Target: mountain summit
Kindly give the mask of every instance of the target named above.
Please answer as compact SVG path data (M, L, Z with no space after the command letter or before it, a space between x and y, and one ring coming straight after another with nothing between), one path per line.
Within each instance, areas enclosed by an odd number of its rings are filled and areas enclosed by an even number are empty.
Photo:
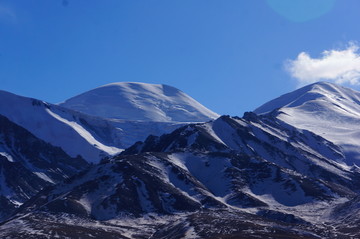
M279 97L259 107L254 112L258 114L264 114L273 111L277 118L289 124L301 129L305 129L313 132L340 146L346 156L347 163L360 165L360 92L334 84L326 82L321 82L309 85Z
M218 117L219 115L211 111L183 92L173 87L165 85L129 82L120 82L106 85L99 87L69 99L59 105L91 115L99 116L105 118L129 120L164 122L204 122Z

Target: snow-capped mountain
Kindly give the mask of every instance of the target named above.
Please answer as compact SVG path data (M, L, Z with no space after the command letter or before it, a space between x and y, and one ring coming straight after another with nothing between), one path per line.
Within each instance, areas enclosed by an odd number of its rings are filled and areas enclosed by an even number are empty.
M6 117L11 121L20 126L28 130L38 138L43 140L55 146L61 147L69 156L76 157L79 155L86 160L90 162L98 162L102 157L112 155L121 151L122 146L120 139L122 133L118 130L110 123L103 119L87 115L55 105L50 104L39 100L20 96L4 91L0 91L0 114Z
M20 238L28 236L28 231L36 230L40 232L51 231L61 236L66 236L68 226L76 224L76 231L88 232L92 236L108 233L112 235L131 235L127 238L135 238L137 233L146 238L168 238L170 234L175 238L202 238L228 235L259 235L263 232L265 225L278 225L280 229L267 231L268 235L292 235L287 238L293 238L299 232L316 237L326 237L328 232L323 222L325 216L332 224L331 217L327 215L328 209L355 197L359 188L359 174L343 163L344 157L338 147L323 138L305 130L299 130L269 115L259 116L248 112L243 118L224 116L212 122L187 125L161 137L149 136L145 142L140 142L126 150L120 155L105 160L83 173L55 186L44 190L23 205L14 219L4 224L2 236L16 235ZM7 228L20 223L25 224L27 229L19 233ZM144 226L135 228L129 226L137 220L143 220ZM41 228L37 228L39 221L47 221ZM50 217L57 222L53 224L45 219ZM99 228L108 227L106 232ZM73 222L82 220L80 224ZM244 228L239 231L239 225ZM243 232L246 227L249 231Z
M51 184L56 183L74 174L87 166L86 162L98 163L101 158L110 156L118 153L138 140L144 140L149 134L159 135L170 131L184 124L177 122L158 122L131 120L109 119L89 115L39 100L20 96L0 90L0 116L4 118L1 126L6 127L10 130L16 128L15 132L9 137L7 130L0 142L1 172L0 198L1 202L0 218L6 215L38 192L42 188ZM201 104L191 102L191 98L180 92L173 92L177 100L183 96L196 106ZM164 87L167 94L172 93L172 87ZM31 148L39 144L46 145L36 148ZM143 97L139 90L137 98ZM166 100L171 101L170 94ZM37 144L28 142L42 142ZM31 185L26 181L32 181ZM105 107L107 102L103 102ZM11 177L16 178L11 181Z
M68 238L250 238L357 238L360 234L358 215L359 215L360 168L352 164L360 154L356 149L360 93L328 83L319 83L308 86L283 96L260 107L255 113L247 112L242 118L225 116L206 122L188 124L184 122L196 121L201 112L192 118L188 115L190 107L179 104L178 111L166 107L173 106L180 93L176 89L168 90L166 86L135 83L121 83L101 87L69 100L75 104L73 109L62 108L69 102L56 106L34 100L33 105L51 110L46 112L55 118L54 114L78 124L103 142L117 138L128 143L150 130L164 132L163 126L178 127L173 132L159 136L150 135L142 142L137 142L118 155L106 157L79 174L44 189L28 200L0 225L0 237L11 238L63 237ZM8 149L0 154L2 164L10 164L14 156L7 153ZM111 125L100 130L98 121ZM207 121L217 116L205 113ZM1 197L0 202L5 205L10 202ZM125 118L126 107L131 108ZM182 121L181 110L186 115ZM118 103L121 98L127 103ZM99 107L90 107L97 102ZM190 100L183 100L188 105ZM126 118L131 116L137 120ZM174 98L168 99L171 94Z
M192 122L207 121L217 117L217 114L212 112L184 93L170 86L145 84L141 83L116 83L103 86L75 97L58 106L35 99L20 96L0 90L0 113L13 122L23 127L39 138L55 146L59 146L68 154L73 157L80 156L90 162L97 163L103 157L116 154L138 141L144 140L149 135L160 135L171 131L185 124L183 121L188 120Z
M183 92L171 86L142 83L118 82L99 87L69 99L59 105L63 107L87 114L105 119L113 126L118 129L118 136L122 149L129 147L136 142L145 140L148 135L155 135L159 136L165 133L169 133L178 128L190 122L205 122L217 118L219 115L208 109Z
M219 115L211 111L183 92L173 87L166 85L129 82L120 82L102 86L79 95L65 101L61 106L88 114L107 118L136 121L171 122L204 122L218 117Z
M10 213L24 202L32 197L44 187L57 183L81 171L88 167L88 163L81 158L73 158L67 155L61 148L53 146L37 138L25 129L17 125L10 121L5 117L0 115L0 209L0 220Z
M277 114L277 118L300 129L305 129L315 133L340 146L346 157L346 162L350 165L355 164L360 165L360 92L330 83L324 82L319 82L299 89L275 99L257 108L254 112L258 114L265 114L274 111L274 114Z

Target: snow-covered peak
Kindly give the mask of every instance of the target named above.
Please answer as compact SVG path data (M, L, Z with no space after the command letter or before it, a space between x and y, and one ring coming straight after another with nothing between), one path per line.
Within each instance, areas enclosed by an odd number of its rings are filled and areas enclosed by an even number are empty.
M263 114L276 110L279 119L298 128L309 130L340 146L346 154L348 164L356 163L360 166L360 92L334 84L325 82L321 82L312 84L284 95L265 104L256 109L254 113Z
M360 99L360 93L349 88L346 88L332 83L326 82L318 82L301 88L289 93L283 95L262 105L253 112L260 114L267 113L271 111L279 108L288 107L300 107L311 103L315 101L328 101L333 103L340 102L351 108L355 107L360 109L359 105Z
M59 105L61 106L85 113L90 115L94 115L106 118L122 119L127 120L152 121L163 122L201 122L210 120L218 117L219 115L211 111L183 92L173 87L165 85L129 82L119 82L102 86L89 91L69 99Z

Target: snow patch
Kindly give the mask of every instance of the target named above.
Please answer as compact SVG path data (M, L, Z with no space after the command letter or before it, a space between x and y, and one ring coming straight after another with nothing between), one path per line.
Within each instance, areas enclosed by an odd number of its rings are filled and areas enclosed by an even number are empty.
M6 157L9 162L15 162L12 156L9 154L5 152L0 152L0 155Z
M44 180L53 184L55 184L55 182L44 173L42 172L32 172L40 178Z

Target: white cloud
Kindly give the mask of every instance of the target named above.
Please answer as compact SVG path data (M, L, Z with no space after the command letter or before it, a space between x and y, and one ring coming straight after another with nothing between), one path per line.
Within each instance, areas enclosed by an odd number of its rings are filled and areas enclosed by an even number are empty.
M343 50L328 50L323 52L319 58L312 58L307 52L301 52L295 60L287 60L285 65L286 69L291 75L293 78L297 79L300 85L308 84L323 80L332 81L339 84L343 84L360 85L360 59L359 46L355 43L349 43L348 47Z

